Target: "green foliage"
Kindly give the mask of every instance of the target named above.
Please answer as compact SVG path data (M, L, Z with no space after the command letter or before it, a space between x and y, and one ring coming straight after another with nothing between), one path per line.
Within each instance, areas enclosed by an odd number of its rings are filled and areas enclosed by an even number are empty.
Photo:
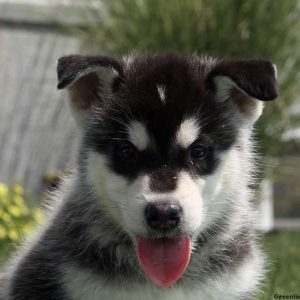
M293 103L299 98L298 94L300 61L300 6L298 0L281 1L267 0L253 0L249 1L231 0L170 0L166 1L156 0L94 0L88 1L82 13L86 25L83 29L75 31L83 38L83 45L93 45L97 52L108 54L126 54L134 52L178 50L184 52L196 52L206 55L235 58L254 57L271 59L278 66L281 95L279 100L267 106L264 115L259 124L258 133L264 153L270 156L278 154L283 146L281 139L282 133L292 126L300 123L298 117L291 118L289 111Z
M43 214L41 210L37 208L31 208L27 205L25 201L25 197L23 189L20 185L16 184L11 188L4 184L0 182L0 248L1 250L7 247L7 245L14 244L18 243L22 238L22 237L31 232L35 225L42 220Z
M299 274L300 256L299 248L300 246L300 235L298 231L292 232L279 232L267 235L263 240L265 251L268 255L269 267L269 271L268 278L265 283L262 293L258 296L257 300L267 300L274 299L274 294L288 295L299 294L300 272Z

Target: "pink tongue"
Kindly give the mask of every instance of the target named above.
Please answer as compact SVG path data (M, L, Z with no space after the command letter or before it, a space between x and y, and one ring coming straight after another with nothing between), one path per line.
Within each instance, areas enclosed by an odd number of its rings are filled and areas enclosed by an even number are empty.
M140 237L137 244L137 252L140 264L144 271L153 282L163 287L167 287L175 283L183 274L190 260L191 246L189 237L179 237L172 239L168 239L164 238L160 239L152 239Z

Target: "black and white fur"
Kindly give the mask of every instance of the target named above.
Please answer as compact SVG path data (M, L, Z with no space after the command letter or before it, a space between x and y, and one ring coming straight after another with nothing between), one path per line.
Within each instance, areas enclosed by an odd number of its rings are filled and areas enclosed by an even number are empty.
M250 200L252 193L248 186L251 182L253 165L251 133L254 124L262 112L262 101L271 100L277 98L276 70L270 62L263 60L220 60L201 58L196 55L158 54L119 59L103 57L70 56L61 58L58 63L58 89L68 88L72 111L79 124L82 141L78 157L78 168L70 178L66 178L60 190L53 198L55 203L48 221L34 238L20 252L10 265L1 290L1 300L80 300L195 299L249 299L255 294L264 275L264 256L257 245L255 229L257 218ZM139 265L135 249L136 238L141 235L155 238L187 235L191 237L193 250L188 268L176 284L168 288L161 288L149 281ZM179 225L173 230L161 232L150 228L145 220L145 208L148 203L175 203L183 209ZM199 157L193 157L193 151L198 151ZM135 157L128 160L128 152Z

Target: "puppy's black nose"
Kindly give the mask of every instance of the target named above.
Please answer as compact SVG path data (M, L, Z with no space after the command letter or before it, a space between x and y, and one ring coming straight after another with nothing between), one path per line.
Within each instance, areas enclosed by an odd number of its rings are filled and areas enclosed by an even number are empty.
M178 226L178 225L180 221L182 209L178 205L170 204L150 204L146 206L145 213L147 224L153 229L164 231L167 231L173 229Z

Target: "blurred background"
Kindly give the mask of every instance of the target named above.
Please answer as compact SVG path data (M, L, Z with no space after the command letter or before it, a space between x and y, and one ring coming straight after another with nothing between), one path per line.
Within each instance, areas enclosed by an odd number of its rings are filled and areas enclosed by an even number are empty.
M201 55L231 58L267 58L277 65L281 95L277 101L266 105L264 113L256 128L257 150L262 154L259 163L256 203L260 212L259 228L263 233L262 242L270 258L270 271L259 299L273 299L273 294L300 294L300 78L300 0L283 1L265 0L171 0L167 1L155 0L68 0L0 0L0 265L6 262L10 253L20 242L43 218L43 204L48 201L44 191L58 188L61 176L69 172L74 164L78 142L77 128L66 106L66 93L56 91L56 61L60 56L74 53L91 54L122 55L142 52L167 51L196 52Z

